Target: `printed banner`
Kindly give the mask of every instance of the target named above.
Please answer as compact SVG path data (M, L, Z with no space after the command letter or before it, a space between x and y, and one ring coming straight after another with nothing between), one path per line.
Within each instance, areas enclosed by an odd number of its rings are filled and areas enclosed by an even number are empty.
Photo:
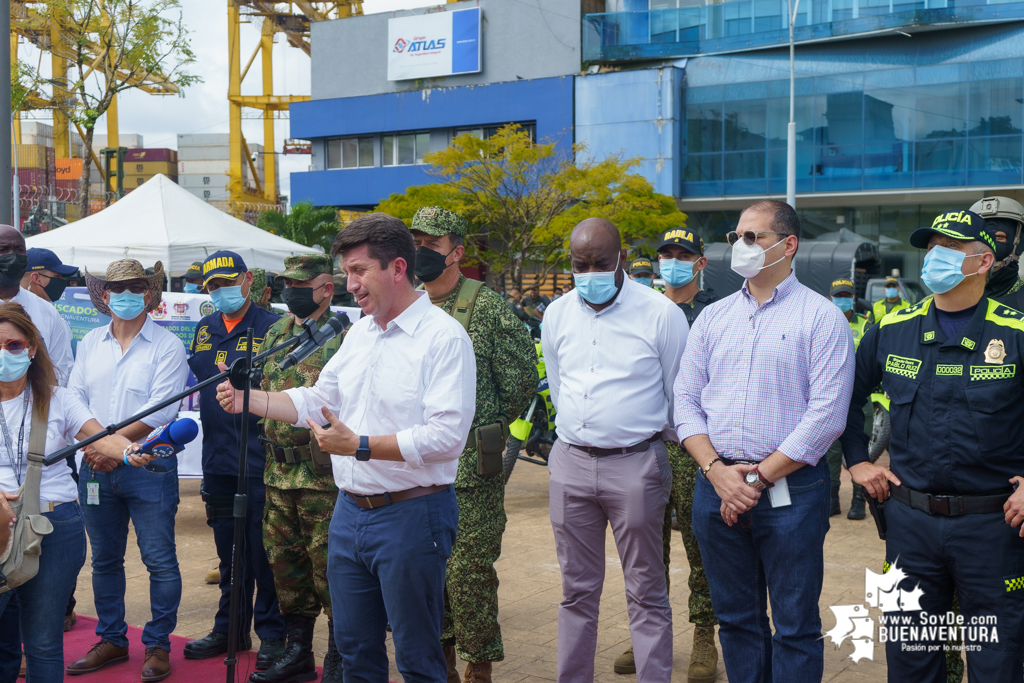
M481 18L480 8L388 19L388 81L437 77L467 73L481 72Z

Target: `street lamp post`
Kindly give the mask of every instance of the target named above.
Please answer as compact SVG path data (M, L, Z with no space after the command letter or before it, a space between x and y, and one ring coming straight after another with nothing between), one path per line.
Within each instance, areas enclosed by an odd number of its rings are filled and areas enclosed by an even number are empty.
M796 134L795 111L795 63L794 32L795 20L800 0L796 0L795 7L793 0L788 0L790 68L790 112L787 135L787 180L786 184L787 202L791 207L796 208Z

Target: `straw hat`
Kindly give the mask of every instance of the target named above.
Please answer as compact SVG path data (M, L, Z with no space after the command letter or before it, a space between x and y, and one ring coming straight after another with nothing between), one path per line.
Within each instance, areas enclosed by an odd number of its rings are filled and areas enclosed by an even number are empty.
M152 292L151 300L145 309L147 313L153 311L160 305L162 298L162 288L165 277L162 262L157 261L154 266L154 271L153 275L148 275L141 263L133 259L122 259L109 264L104 278L91 274L86 266L85 273L85 279L92 303L100 313L108 316L112 315L108 306L103 300L103 291L108 283L136 280L146 280L148 291Z

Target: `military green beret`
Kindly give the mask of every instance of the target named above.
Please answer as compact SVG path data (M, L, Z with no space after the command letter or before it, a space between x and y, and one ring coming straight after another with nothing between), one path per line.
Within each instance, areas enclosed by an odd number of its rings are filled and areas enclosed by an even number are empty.
M285 270L280 277L302 281L309 281L322 274L333 275L334 270L332 258L325 254L308 254L286 257L285 262Z
M418 231L434 236L443 236L451 234L463 238L467 235L468 223L464 218L453 212L437 206L419 208L412 220L411 230Z

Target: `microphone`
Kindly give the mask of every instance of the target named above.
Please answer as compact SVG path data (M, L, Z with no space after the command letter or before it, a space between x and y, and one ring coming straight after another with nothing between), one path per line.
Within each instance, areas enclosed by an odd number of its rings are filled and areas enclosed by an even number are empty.
M142 445L140 453L150 454L160 457L169 457L176 454L184 449L186 444L194 440L198 434L198 426L195 421L189 418L184 418L175 420L168 424L153 430Z
M302 361L343 331L349 324L349 317L342 313L328 319L323 326L316 331L310 333L310 338L303 342L293 351L288 355L280 365L280 370L287 370Z

